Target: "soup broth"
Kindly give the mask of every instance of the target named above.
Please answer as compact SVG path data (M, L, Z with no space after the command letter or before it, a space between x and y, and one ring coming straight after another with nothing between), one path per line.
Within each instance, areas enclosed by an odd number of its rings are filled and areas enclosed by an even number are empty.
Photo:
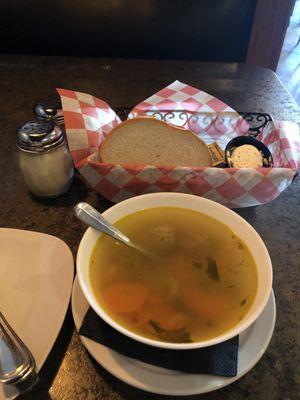
M115 225L131 239L159 256L158 260L153 259L104 235L99 236L90 260L90 282L97 300L103 308L115 321L132 332L155 340L182 343L206 340L222 334L234 326L246 315L252 304L256 294L258 281L256 267L252 256L245 243L226 226L213 218L192 210L172 207L161 207L136 212L118 221Z

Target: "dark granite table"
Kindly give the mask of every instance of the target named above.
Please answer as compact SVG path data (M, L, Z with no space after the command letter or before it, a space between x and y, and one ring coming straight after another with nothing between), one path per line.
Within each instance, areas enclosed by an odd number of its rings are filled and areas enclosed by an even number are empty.
M32 108L35 101L53 94L54 87L63 87L90 93L105 100L114 107L134 105L173 81L177 79L202 89L218 97L234 108L243 111L267 111L277 118L300 122L300 113L295 103L274 73L268 70L247 65L167 61L58 58L20 56L0 56L0 119L1 123L0 192L1 205L0 212L0 226L39 231L58 236L70 246L75 256L79 241L85 229L73 216L73 205L79 201L87 201L102 211L111 205L94 191L88 189L78 176L70 192L57 200L39 201L30 196L19 174L15 141L16 127L32 117ZM300 398L300 378L299 374L300 354L300 331L299 272L300 250L300 179L296 179L292 186L272 203L254 208L243 209L236 211L250 222L263 238L269 250L273 262L274 274L274 287L277 303L277 321L274 335L268 350L253 370L237 382L219 391L202 396L203 399L220 400L262 399L267 400L295 400ZM164 398L137 390L117 380L95 363L87 353L74 329L72 317L69 311L59 336L40 374L40 382L33 392L22 398L35 400L46 399L60 400L125 399L135 400Z

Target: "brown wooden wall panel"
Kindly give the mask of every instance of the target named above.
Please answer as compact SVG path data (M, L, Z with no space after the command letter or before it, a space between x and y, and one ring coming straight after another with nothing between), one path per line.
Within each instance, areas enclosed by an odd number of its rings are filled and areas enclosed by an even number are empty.
M262 66L276 71L289 21L295 1L296 0L257 0L257 4L246 58L246 63Z

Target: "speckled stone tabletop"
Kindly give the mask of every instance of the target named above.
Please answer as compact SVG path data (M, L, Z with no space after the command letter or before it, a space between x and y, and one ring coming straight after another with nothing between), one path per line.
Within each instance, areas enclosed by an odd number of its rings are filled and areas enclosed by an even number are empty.
M75 256L78 245L85 227L73 217L73 205L80 201L87 201L102 211L112 205L94 191L88 188L78 175L69 193L55 200L38 200L30 196L19 174L15 143L17 126L32 118L32 107L36 101L53 94L55 86L87 92L103 99L114 107L134 105L173 81L177 79L206 91L226 102L235 109L242 111L263 111L271 113L274 118L300 122L300 112L292 98L272 71L253 66L230 64L147 60L91 59L19 56L0 56L0 138L1 144L0 171L0 226L37 231L58 236L68 244ZM257 365L240 380L221 390L201 396L202 399L221 400L261 399L266 400L295 400L300 398L300 304L299 300L300 242L300 179L296 178L293 184L271 204L236 211L252 224L266 243L272 259L274 272L274 288L277 304L277 320L274 335L268 349ZM75 331L70 309L58 338L40 374L40 384L22 399L85 400L99 399L118 400L156 400L165 397L147 393L128 386L110 375L89 356ZM189 396L191 400L200 396Z

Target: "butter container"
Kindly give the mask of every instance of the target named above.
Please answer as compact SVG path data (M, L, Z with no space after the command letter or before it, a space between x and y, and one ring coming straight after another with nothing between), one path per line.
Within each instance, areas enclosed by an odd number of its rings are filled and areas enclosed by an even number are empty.
M229 167L236 168L250 168L269 167L273 167L273 158L271 153L267 147L260 141L252 137L248 136L238 136L233 139L226 145L225 152L225 161Z

